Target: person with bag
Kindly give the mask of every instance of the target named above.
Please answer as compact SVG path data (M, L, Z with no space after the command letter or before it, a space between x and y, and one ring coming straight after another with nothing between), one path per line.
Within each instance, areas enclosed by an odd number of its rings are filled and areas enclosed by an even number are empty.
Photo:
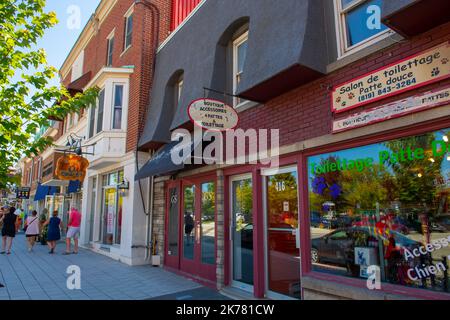
M37 216L37 212L38 211L34 210L31 216L28 216L25 222L24 231L26 236L28 249L29 252L32 252L33 248L35 244L36 240L40 233L39 222L39 217Z

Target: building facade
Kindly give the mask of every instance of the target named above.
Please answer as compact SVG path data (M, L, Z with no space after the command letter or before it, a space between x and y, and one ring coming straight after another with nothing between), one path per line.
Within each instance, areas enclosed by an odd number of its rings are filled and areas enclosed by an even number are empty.
M290 1L218 1L206 0L198 3L182 22L172 23L174 32L158 46L153 87L144 130L139 142L139 151L157 154L139 169L135 179L150 186L153 254L160 257L163 267L219 289L258 298L297 299L448 299L450 153L449 47L450 31L447 1L363 1ZM187 110L192 101L207 98L223 101L239 112L239 129L250 136L252 129L279 130L279 166L271 167L262 161L258 164L230 164L170 165L170 155L176 144L172 140L172 133L180 128L195 131ZM245 150L249 160L253 149L247 143ZM274 160L278 153L273 153L266 160Z

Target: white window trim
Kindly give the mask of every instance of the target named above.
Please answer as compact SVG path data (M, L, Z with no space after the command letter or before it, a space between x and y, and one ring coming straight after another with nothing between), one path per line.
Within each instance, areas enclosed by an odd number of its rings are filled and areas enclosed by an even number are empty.
M124 82L113 82L112 86L111 115L111 131L123 131L125 126L124 122L125 106L125 102L126 94L125 90L127 90L127 84ZM121 123L120 128L112 128L114 127L115 107L115 100L116 86L121 86L123 87L122 98L122 107L121 105L122 110L121 119Z
M233 73L232 71L233 77L233 95L235 95L237 91L237 84L236 77L238 73L238 63L237 65L238 57L238 47L247 41L248 43L249 36L249 32L247 29L247 31L243 33L243 34L233 41ZM242 101L238 104L237 102L238 98L234 97L233 100L233 105L235 109L239 108L241 106L246 103L246 100Z
M122 54L126 52L132 45L132 43L130 43L127 47L126 42L126 38L128 30L128 19L134 12L134 3L127 11L124 16L125 20L124 40L124 46ZM134 28L134 17L133 19L133 30Z
M111 65L107 64L109 63L109 57L111 52L110 51L110 42L114 37L114 43L115 41L115 28L114 28L111 33L110 33L106 39L107 39L107 60L106 65L111 68L112 64Z
M333 0L334 7L335 19L336 35L338 51L338 59L340 59L355 53L356 52L368 47L396 33L389 28L384 31L370 37L359 43L349 47L347 47L348 40L345 19L345 14L352 9L368 0L354 0L345 10L342 8L342 4L341 0Z

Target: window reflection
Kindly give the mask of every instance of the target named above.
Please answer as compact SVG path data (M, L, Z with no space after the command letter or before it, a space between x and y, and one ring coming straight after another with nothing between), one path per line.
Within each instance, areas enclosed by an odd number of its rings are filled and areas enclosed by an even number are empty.
M211 182L209 183L203 183L201 186L202 213L201 218L201 249L202 263L214 265L215 263L215 227L216 229L215 220L215 183Z
M190 187L185 187L184 192L184 233L183 250L183 254L185 259L194 260L194 245L195 237L194 233L195 219L195 186L188 186Z
M371 265L380 266L382 281L401 285L424 288L448 292L448 258L450 254L450 157L448 140L450 129L437 132L312 157L308 159L309 177L309 196L312 243L311 254L314 269L321 271L362 278L367 278L367 267Z
M290 172L267 177L268 213L268 245L268 268L269 290L296 298L300 298L300 264L298 236L298 192L297 171Z

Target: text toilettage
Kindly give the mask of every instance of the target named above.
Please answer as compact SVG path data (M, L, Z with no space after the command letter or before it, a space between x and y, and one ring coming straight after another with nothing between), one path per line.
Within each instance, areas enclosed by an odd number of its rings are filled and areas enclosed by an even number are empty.
M443 157L448 152L450 152L450 144L442 140L436 140L431 143L432 155L427 154L424 148L415 148L407 147L406 149L402 149L397 152L392 152L385 150L378 152L378 164L384 164L388 162L392 164L424 159L426 157L430 157L431 162L436 158ZM323 174L331 172L351 170L356 170L360 172L373 166L376 160L372 157L370 157L352 160L346 159L337 159L333 161L328 160L319 164L315 163L310 163L310 170L312 174Z

